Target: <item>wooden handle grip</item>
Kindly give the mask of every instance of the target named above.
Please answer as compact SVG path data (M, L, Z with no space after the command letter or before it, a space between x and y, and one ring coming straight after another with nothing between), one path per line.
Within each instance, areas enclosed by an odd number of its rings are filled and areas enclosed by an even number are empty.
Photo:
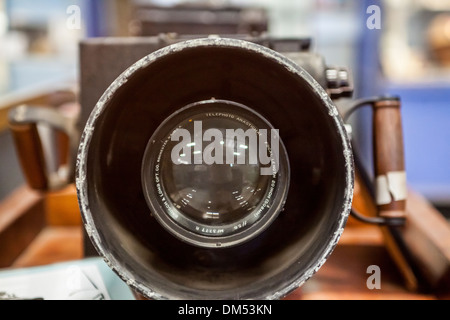
M64 110L60 109L56 110L43 107L31 107L22 105L12 109L9 113L9 123L16 147L17 153L27 182L31 188L41 190L52 190L59 189L67 185L73 177L74 167L74 155L77 149L78 141L78 132L75 125L78 114L75 109L75 105L67 105ZM54 137L46 135L41 136L37 126L39 122L46 130L54 135ZM53 149L55 142L57 148Z
M31 188L39 190L45 190L48 188L48 184L45 159L39 135L36 124L25 124L21 125L15 124L10 126L11 131L23 172L27 182Z
M404 218L406 206L407 188L405 166L403 143L402 124L400 108L400 101L396 99L379 100L374 104L373 127L374 161L375 171L376 200L380 216L388 218Z

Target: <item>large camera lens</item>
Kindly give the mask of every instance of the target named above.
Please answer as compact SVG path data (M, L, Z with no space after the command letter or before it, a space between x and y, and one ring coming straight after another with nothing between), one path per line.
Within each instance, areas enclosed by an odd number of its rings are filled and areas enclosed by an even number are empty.
M242 40L210 38L185 41L161 49L138 61L117 78L99 100L86 125L77 158L77 189L86 232L95 247L111 268L134 290L151 299L240 299L245 300L282 298L300 286L320 269L338 242L351 209L354 178L353 161L350 143L338 112L326 92L311 75L295 63L273 50ZM325 66L319 63L317 73Z
M142 178L147 201L153 214L164 227L176 236L192 244L209 247L228 246L240 243L254 237L265 229L281 210L286 197L289 181L289 170L286 152L279 138L278 132L260 115L245 106L233 102L214 99L191 104L172 115L156 130L149 142L144 156Z

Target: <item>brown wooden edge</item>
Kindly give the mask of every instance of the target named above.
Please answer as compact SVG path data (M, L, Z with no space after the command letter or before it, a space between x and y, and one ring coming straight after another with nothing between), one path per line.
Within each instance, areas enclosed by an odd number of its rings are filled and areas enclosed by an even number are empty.
M11 124L10 128L20 163L27 182L30 187L37 190L46 190L48 187L45 158L43 152L43 150L36 124L31 124L15 125Z
M406 203L406 220L404 226L395 227L381 226L386 248L403 278L406 288L411 291L430 291L438 295L450 295L450 225L443 215L439 212L421 195L409 188ZM357 173L356 176L354 206L362 213L373 217L377 211L377 207L366 185Z
M25 186L19 188L4 200L0 204L0 268L9 268L14 261L30 244L46 225L43 197L40 193L32 190L29 187Z

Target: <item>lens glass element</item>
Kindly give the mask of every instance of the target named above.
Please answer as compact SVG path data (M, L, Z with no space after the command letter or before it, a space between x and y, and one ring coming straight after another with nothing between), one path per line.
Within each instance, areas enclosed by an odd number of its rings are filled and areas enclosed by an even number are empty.
M143 159L142 176L146 200L159 222L176 236L195 244L221 246L225 243L235 243L258 234L271 222L282 208L287 194L289 170L287 155L276 130L261 116L245 106L227 101L215 100L207 100L190 105L173 114L156 130L149 142Z
M175 163L171 159L170 151L178 141L171 141L162 155L161 178L165 190L172 204L181 212L194 221L211 226L218 226L238 222L259 205L269 189L270 177L266 175L260 175L260 163L249 164L249 152L255 152L249 148L249 142L238 144L236 139L226 134L226 130L242 129L244 131L249 130L242 123L233 119L202 114L180 124L178 127L186 130L198 142L190 141L182 142L184 150L179 153ZM197 132L203 136L208 129L217 130L219 141L204 141L195 137L195 127L199 128L200 120L202 125L201 131ZM216 161L205 161L203 152L209 152L208 156L212 156ZM233 161L226 161L226 154L233 154ZM240 165L237 160L239 156L245 157ZM202 159L195 164L196 155L200 155Z

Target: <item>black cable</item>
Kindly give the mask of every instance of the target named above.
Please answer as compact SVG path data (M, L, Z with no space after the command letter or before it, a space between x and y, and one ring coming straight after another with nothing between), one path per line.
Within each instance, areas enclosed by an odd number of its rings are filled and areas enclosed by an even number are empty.
M365 106L372 105L377 102L382 100L385 101L393 101L391 100L398 101L400 97L394 96L377 96L375 97L365 98L357 100L353 103L351 108L345 112L344 116L343 117L345 123L347 123L348 119L353 112L360 108Z

